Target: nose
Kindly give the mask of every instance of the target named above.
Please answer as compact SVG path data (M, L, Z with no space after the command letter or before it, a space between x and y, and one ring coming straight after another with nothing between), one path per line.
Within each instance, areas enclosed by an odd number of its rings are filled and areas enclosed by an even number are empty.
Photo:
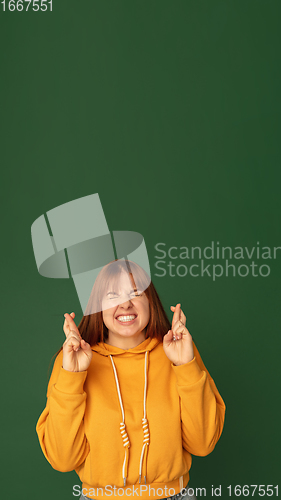
M126 301L121 303L119 306L120 307L126 309L130 308L131 306L132 308L132 303L130 299L128 297Z

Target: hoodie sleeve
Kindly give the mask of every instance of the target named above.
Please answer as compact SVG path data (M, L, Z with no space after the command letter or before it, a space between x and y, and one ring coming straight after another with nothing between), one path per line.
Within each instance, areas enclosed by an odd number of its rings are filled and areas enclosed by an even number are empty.
M67 371L62 368L62 350L56 358L48 386L46 407L39 418L36 428L41 448L46 458L54 469L63 472L71 471L79 467L85 460L89 452L89 445L84 432L84 424L83 420L86 404L86 392L82 389L87 375L87 371L79 372L71 372Z
M182 429L182 436L183 448L193 455L200 456L205 456L212 452L221 435L223 428L226 408L223 400L219 393L213 380L207 370L193 341L194 355L193 360L186 364L177 366L171 364L176 377L176 383L178 394L180 398Z

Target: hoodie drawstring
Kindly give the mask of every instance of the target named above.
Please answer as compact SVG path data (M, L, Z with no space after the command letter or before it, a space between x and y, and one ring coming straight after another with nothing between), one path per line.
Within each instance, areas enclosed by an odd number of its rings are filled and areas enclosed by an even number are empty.
M141 483L142 469L142 465L144 462L144 481L146 485L147 469L147 460L148 448L150 440L148 424L148 422L146 418L146 408L147 386L147 381L148 365L147 361L148 357L148 351L146 351L145 356L145 376L144 399L144 416L142 420L142 424L144 436L143 445L140 462L139 473L139 483Z
M115 365L112 356L110 355L111 362L113 367L115 378L118 394L120 406L122 414L122 421L120 424L120 428L121 436L123 441L123 445L125 448L125 456L123 464L122 473L123 481L123 485L126 486L126 480L128 473L128 466L129 454L130 442L126 431L124 414L124 410L121 396L119 384Z
M147 387L148 359L148 350L145 353L145 369L144 367L145 375L144 398L144 416L142 419L142 424L144 436L142 449L140 461L139 474L139 483L141 483L142 469L144 467L144 480L146 485L147 469L147 460L149 440L149 434L148 421L146 418L146 409ZM119 402L122 414L122 421L120 424L120 430L123 442L123 446L125 447L125 456L122 469L123 485L126 486L126 481L128 473L129 452L130 444L128 435L126 431L124 410L122 400L118 378L116 368L113 359L112 355L109 355L113 367L115 379L119 400Z

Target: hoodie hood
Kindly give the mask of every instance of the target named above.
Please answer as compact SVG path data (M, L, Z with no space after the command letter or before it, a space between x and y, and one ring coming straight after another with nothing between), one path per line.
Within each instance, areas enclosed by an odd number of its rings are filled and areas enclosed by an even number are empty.
M143 415L142 420L140 417L140 425L142 425L143 433L143 444L140 457L139 468L139 483L141 483L142 475L144 476L144 482L146 485L147 469L147 464L148 448L150 440L148 421L146 417L147 382L148 380L149 352L159 344L159 340L149 337L140 344L133 348L127 349L123 349L101 342L92 347L93 350L101 355L109 358L109 362L111 363L113 372L113 381L115 381L119 402L121 414L120 431L123 442L125 453L122 469L123 486L126 486L126 481L128 474L128 470L130 441L126 429L124 408L122 398L122 390L119 383L117 371L113 358L115 356L132 357L144 354L144 372L143 370L144 382L143 411Z
M125 357L130 357L136 354L145 353L146 351L150 351L156 347L160 342L156 338L152 338L148 337L150 338L145 339L142 343L133 348L128 349L124 349L120 348L101 342L91 347L92 350L104 356L109 356L122 355Z

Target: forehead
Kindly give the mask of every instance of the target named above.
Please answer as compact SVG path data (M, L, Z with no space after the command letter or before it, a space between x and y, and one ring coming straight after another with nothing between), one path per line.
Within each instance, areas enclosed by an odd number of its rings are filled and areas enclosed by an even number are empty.
M106 293L113 291L115 292L119 292L123 290L131 290L135 288L134 278L125 271L123 269L118 275L114 275L109 277L106 288Z

